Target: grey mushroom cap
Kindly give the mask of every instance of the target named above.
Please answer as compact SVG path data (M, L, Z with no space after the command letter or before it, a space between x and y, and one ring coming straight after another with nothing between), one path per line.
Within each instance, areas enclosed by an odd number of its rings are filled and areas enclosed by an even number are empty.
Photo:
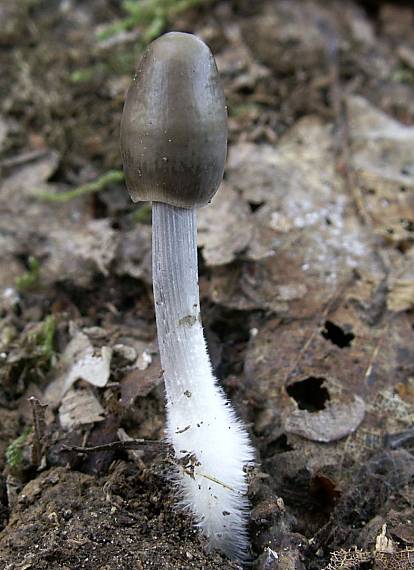
M214 59L208 47L197 37L188 33L170 32L153 41L147 48L140 59L134 79L129 89L124 107L121 125L121 150L127 187L133 201L145 200L162 202L175 206L187 208L199 207L208 203L217 191L223 176L227 147L227 116L223 91Z

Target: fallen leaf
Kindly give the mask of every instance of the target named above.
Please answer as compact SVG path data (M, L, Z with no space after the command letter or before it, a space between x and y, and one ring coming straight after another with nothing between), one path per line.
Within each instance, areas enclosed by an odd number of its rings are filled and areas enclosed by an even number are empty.
M414 183L414 128L402 124L373 106L363 97L351 96L347 101L351 145L352 165L356 175L356 181L361 191L366 209L376 232L395 245L404 246L404 242L413 243L414 205L413 199Z
M238 193L230 187L224 184L221 190L214 198L209 207L200 209L198 215L198 246L203 247L203 256L209 266L223 265L231 262L246 249L252 237L253 226L248 205Z
M138 223L133 229L125 233L119 243L119 249L116 258L115 270L118 275L128 275L136 279L142 280L152 287L151 249L151 235L152 231L151 227Z
M348 397L345 401L336 401L328 402L325 409L321 410L316 413L312 413L306 410L296 409L284 418L284 427L286 432L296 434L313 441L326 443L338 440L349 435L355 431L361 423L365 414L365 402L358 396Z
M247 310L258 307L291 317L308 317L317 313L341 285L351 278L356 268L362 267L375 281L382 278L382 268L374 253L374 242L370 234L353 214L351 199L342 178L337 172L332 127L311 116L302 119L282 137L276 146L242 143L233 145L229 158L228 184L238 190L249 203L258 206L251 215L253 227L252 236L242 263L221 268L212 268L210 296L215 302L233 308ZM226 218L217 216L215 225L226 224Z
M399 265L394 264L394 270L390 276L388 288L387 305L390 311L408 311L414 307L414 248L406 252Z
M318 21L327 16L327 12L319 5L315 3L303 3L298 0L290 0L289 2L267 3L260 14L246 19L243 28L243 38L258 60L269 66L275 72L285 74L293 74L304 69L309 72L312 68L320 70L326 61L324 41Z
M95 349L86 335L82 331L76 332L64 351L59 364L59 373L56 379L48 385L45 394L46 400L53 405L58 404L62 398L77 380L82 380L91 384L97 387L104 387L108 382L110 375L110 368L112 353L112 348L108 346L103 346L99 349Z
M47 256L46 260L42 263L41 270L42 279L53 283L62 279L74 281L77 285L86 287L97 272L108 275L110 265L114 259L117 246L118 236L111 226L110 220L106 219L89 221L81 227L70 225L65 227L55 228L50 232L48 241L42 254Z
M71 430L82 425L91 424L103 421L105 414L104 410L90 389L85 389L77 390L71 389L67 391L62 400L59 410L59 420L63 429L67 431Z
M145 366L145 368L135 368L129 372L122 378L120 383L121 387L121 404L125 407L129 407L133 405L138 397L145 397L156 387L160 385L163 381L162 371L159 358L158 356L152 358L150 363Z
M98 273L108 275L110 266L114 259L118 244L118 232L113 229L109 219L90 219L91 213L88 209L79 207L79 200L62 205L40 200L36 195L37 190L55 171L59 163L59 156L51 151L45 151L41 156L17 168L2 182L1 187L4 209L0 230L0 246L8 258L10 271L0 275L0 284L11 286L16 278L26 270L22 263L16 263L16 259L32 256L39 261L39 280L41 285L47 286L63 279L71 281L81 287L89 286L94 276Z

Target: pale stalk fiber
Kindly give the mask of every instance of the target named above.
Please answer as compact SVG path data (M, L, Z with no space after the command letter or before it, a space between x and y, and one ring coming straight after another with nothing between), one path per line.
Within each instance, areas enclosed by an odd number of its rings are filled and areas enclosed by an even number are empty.
M159 347L166 388L167 406L167 419L166 436L173 447L179 464L177 479L183 506L193 513L196 523L207 537L211 545L220 549L232 557L242 559L246 556L248 541L246 524L248 516L247 484L244 468L253 462L253 453L245 428L238 419L213 374L204 338L200 315L196 242L197 234L196 209L185 209L154 202L152 211L153 241L153 282Z

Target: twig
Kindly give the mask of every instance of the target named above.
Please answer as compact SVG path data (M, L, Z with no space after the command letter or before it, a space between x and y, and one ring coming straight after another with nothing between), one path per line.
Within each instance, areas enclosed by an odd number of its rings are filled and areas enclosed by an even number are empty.
M401 447L409 446L414 444L414 427L402 432L390 434L386 434L384 438L384 442L385 446L391 449L397 449Z
M29 400L32 410L34 433L32 448L32 461L33 465L40 466L45 447L45 435L46 429L45 412L48 404L41 404L39 400L34 397L30 397Z
M137 440L125 441L118 441L99 445L90 447L76 446L71 446L63 445L61 450L68 451L75 451L86 454L94 453L100 451L113 450L135 450L139 449L143 445L154 445L162 447L169 447L168 443L158 440L153 440L135 439Z
M374 365L378 356L382 343L385 337L385 333L387 332L389 327L389 323L386 323L385 327L381 332L381 334L371 355L366 371L364 375L364 380L369 384L373 382L370 379Z
M2 168L6 169L10 169L14 167L19 166L28 162L31 162L44 157L50 152L48 149L39 149L41 150L36 150L25 152L19 155L10 158L4 159L0 162L0 169Z

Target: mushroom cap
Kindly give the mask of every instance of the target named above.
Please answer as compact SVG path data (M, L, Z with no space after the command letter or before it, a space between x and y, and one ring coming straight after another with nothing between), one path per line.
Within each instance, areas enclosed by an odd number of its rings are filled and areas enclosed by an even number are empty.
M209 202L217 190L222 179L227 147L227 116L224 96L214 58L206 44L192 34L172 32L159 37L148 46L140 59L134 79L129 89L124 107L121 125L121 150L127 187L133 201L146 200L163 202L172 205L187 208L203 206Z

